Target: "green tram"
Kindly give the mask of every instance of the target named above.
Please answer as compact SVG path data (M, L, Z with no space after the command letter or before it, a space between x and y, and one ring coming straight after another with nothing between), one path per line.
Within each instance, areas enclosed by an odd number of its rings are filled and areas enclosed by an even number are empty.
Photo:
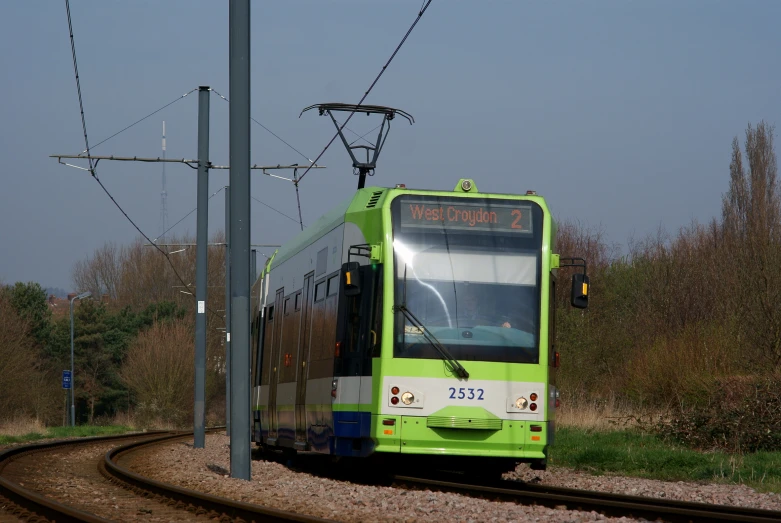
M424 455L443 465L497 472L512 469L519 461L544 469L553 440L558 393L554 382L559 361L554 344L556 278L562 260L552 252L557 227L543 198L530 190L526 195L481 194L472 180L461 179L453 192L371 187L360 190L271 256L252 290L253 442L266 448L355 457L412 455L419 464ZM586 307L588 280L582 260L583 273L573 275L572 302L575 307Z

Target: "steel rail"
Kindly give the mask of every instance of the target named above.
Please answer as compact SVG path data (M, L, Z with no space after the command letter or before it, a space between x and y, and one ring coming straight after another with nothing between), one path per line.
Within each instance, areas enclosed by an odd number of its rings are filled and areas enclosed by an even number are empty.
M145 477L119 465L117 462L121 457L146 447L156 445L163 441L186 436L163 437L158 440L147 440L118 447L107 452L101 465L105 470L105 474L112 476L115 480L134 489L175 502L199 513L207 514L222 518L226 516L237 521L322 523L331 522L331 520L289 512L212 495L165 483Z
M594 511L608 516L623 517L638 517L656 521L703 523L721 521L755 523L781 522L781 511L777 511L653 498L556 487L508 481L491 481L481 485L473 485L458 481L449 475L444 475L439 479L422 478L398 475L393 477L394 484L422 488L437 489L469 495L516 502L527 505L535 504L552 508L565 507L570 510Z
M50 441L9 448L0 453L0 496L10 501L16 508L7 509L13 514L17 514L26 519L36 516L52 521L80 521L92 523L103 523L109 521L92 514L60 503L22 486L3 477L2 472L9 463L23 456L35 453L42 452L65 446L86 444L98 442L159 435L162 431L139 433Z

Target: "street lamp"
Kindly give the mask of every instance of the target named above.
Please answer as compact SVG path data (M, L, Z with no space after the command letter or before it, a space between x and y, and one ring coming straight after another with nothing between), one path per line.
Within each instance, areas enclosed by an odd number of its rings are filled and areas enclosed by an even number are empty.
M74 388L75 382L74 377L74 327L73 306L73 302L76 300L86 298L91 296L91 292L84 292L70 299L70 330L71 352L71 422L71 426L75 428L75 411Z

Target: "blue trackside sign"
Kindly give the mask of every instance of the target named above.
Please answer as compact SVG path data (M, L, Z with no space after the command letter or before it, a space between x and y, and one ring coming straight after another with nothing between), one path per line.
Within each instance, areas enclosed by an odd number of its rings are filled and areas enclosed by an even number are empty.
M62 388L65 389L70 389L71 387L72 379L72 375L70 370L63 370L62 373Z

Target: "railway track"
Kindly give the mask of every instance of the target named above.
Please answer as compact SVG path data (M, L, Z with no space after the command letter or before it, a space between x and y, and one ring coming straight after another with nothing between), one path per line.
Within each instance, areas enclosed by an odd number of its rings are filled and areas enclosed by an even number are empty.
M392 478L394 486L407 488L437 490L503 501L510 501L527 505L535 504L551 508L566 508L570 510L594 511L611 517L631 517L657 521L697 523L716 522L776 523L781 521L781 511L773 511L722 505L718 505L589 491L501 480L484 482L478 486L466 483L457 475L444 474L427 478L397 475Z
M48 442L9 449L0 454L0 506L11 504L13 508L5 514L27 521L78 521L99 522L134 519L176 521L191 520L309 522L323 522L329 520L292 513L219 497L152 480L133 472L127 465L135 453L155 445L191 437L191 433L165 432ZM621 516L675 522L733 521L738 522L760 522L781 521L781 512L596 492L509 481L488 481L475 486L465 483L462 476L453 474L424 477L392 476L392 485L399 488L443 491L498 501L509 501L521 504L597 512L609 516ZM38 490L31 475L50 469L50 463L79 448L84 456L90 453L90 459L80 458L78 473L93 473L92 481L103 483L93 489L114 489L111 494L102 494L103 506L100 499L85 503L79 499L55 499L51 492ZM70 479L62 477L58 480L67 484ZM0 522L9 520L0 513Z
M167 521L203 520L277 522L324 522L328 520L231 500L206 494L145 478L122 466L121 462L138 450L174 440L191 437L192 433L167 432L53 441L16 447L0 452L0 505L6 506L6 514L24 521L81 521L93 523L112 521L147 520L153 519ZM62 458L63 454L90 450L97 458L79 461L74 471L91 482L90 493L62 500L63 493L59 492L58 499L48 491L43 492L35 485L42 485L34 478L50 469L52 461ZM66 483L70 480L60 477L56 481ZM123 440L131 440L127 444L115 446ZM97 495L99 499L87 499Z

